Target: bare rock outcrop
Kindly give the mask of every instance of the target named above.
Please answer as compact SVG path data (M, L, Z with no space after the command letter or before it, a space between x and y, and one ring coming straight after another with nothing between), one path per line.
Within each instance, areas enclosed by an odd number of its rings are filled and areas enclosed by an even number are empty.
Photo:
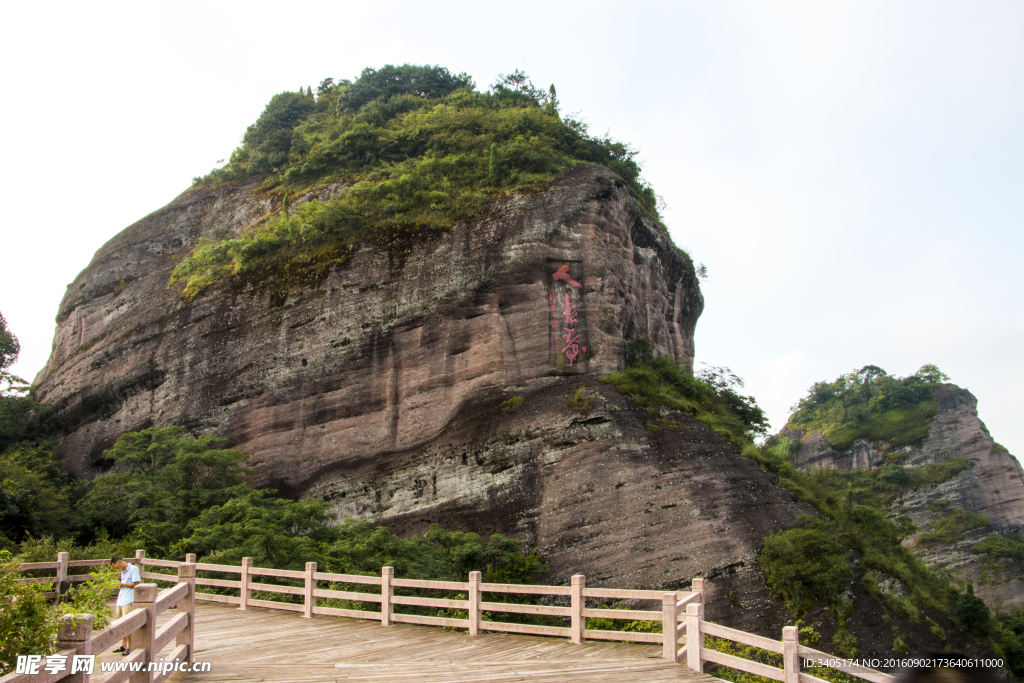
M898 458L907 469L964 458L970 466L948 480L909 491L892 502L892 514L906 514L922 531L906 541L929 565L947 567L973 584L978 595L992 606L1024 604L1024 582L1013 579L994 580L985 574L978 556L970 552L971 547L994 533L1006 535L1024 532L1024 471L1015 457L997 446L978 415L976 398L968 391L951 384L936 387L938 410L931 423L927 437L919 443L894 449L885 443L858 439L848 449L834 450L820 432L787 432L788 436L800 438L800 447L793 456L796 463L804 469L875 470ZM989 526L968 533L954 543L922 548L915 543L921 534L929 532L940 515L950 510L966 510L987 517Z
M253 184L189 192L122 232L100 250L71 286L61 306L51 359L36 381L39 397L51 405L65 438L58 451L78 474L88 474L101 454L121 433L154 425L182 424L195 431L218 433L251 454L257 482L300 493L341 458L376 457L433 439L462 407L494 389L547 376L606 373L623 367L625 342L638 336L647 339L658 352L692 363L694 327L704 305L690 259L673 245L663 227L642 215L620 179L602 166L573 168L547 192L509 197L478 221L459 224L441 238L421 244L409 255L364 247L320 284L289 296L282 306L271 306L263 289L219 290L185 303L166 285L174 263L217 227L236 234L275 207ZM568 362L562 347L562 287L573 294L575 357ZM552 279L564 265L568 280Z

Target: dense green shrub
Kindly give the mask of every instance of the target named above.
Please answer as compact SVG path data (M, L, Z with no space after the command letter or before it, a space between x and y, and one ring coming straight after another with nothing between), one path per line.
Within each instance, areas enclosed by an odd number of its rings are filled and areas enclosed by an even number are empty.
M979 638L989 636L994 626L990 610L982 599L974 595L973 590L959 595L953 606L951 614L957 621L961 627L969 633Z
M798 528L813 528L830 537L840 546L842 555L852 562L856 558L857 570L851 580L859 576L877 600L885 598L867 571L900 581L909 591L909 602L894 602L889 606L912 620L918 608L929 608L948 614L959 594L948 578L927 567L912 551L901 544L904 539L918 530L906 517L887 518L888 504L897 495L926 481L931 482L960 470L941 464L914 477L915 470L906 470L911 477L896 476L897 483L880 479L879 472L839 472L829 469L805 472L795 467L786 455L781 455L766 446L745 452L779 478L779 483L816 509L821 518L811 527L803 520ZM835 592L821 588L812 578L816 557L792 552L789 556L794 565L786 570L788 580L802 584L786 591L802 596L814 596L811 603L790 597L789 607L815 605L839 609L838 602L828 599ZM766 563L774 556L762 554L761 565L767 576L777 571ZM777 535L783 539L794 530L783 530L767 538L765 548L771 547Z
M16 580L21 577L9 552L0 550L0 675L13 672L17 655L34 654L49 654L55 645L58 613L50 609L45 592L52 589L52 585L39 583L20 584Z
M634 149L609 139L590 136L583 123L559 116L555 94L535 88L521 71L500 79L486 92L476 91L470 77L435 66L387 66L379 70L366 69L355 82L324 80L314 97L311 89L275 95L225 167L195 180L196 185L216 185L256 175L265 176L264 186L283 198L282 210L237 238L205 240L175 268L171 282L185 282L184 296L190 297L230 276L238 282L262 283L272 279L280 290L317 284L330 269L345 262L356 243L367 242L402 253L415 241L429 237L486 210L492 198L502 194L545 189L568 166L583 163L604 164L621 176L646 213L657 216L654 191L641 180ZM286 205L290 193L335 180L345 181L346 187L325 205L314 200L291 215Z
M828 524L817 518L804 516L799 519L797 527L778 532L766 538L759 560L772 596L782 602L795 614L803 614L814 604L836 604L852 580L853 574L844 549Z
M102 629L111 621L112 613L105 603L111 592L118 584L118 574L106 568L98 569L89 581L78 583L68 591L61 602L52 604L43 593L53 590L53 585L44 583L17 583L22 574L17 570L17 563L27 561L25 557L13 558L8 551L0 551L0 676L13 671L18 655L35 654L46 655L56 652L56 642L60 616L64 614L94 614L94 629ZM47 561L54 561L52 555Z

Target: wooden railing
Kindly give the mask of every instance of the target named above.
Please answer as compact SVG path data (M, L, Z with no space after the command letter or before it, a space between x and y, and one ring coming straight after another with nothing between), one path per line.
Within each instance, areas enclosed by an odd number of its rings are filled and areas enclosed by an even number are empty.
M700 672L708 662L788 683L826 683L821 679L801 671L801 662L812 661L874 683L894 683L895 677L799 644L797 626L784 627L781 642L703 620L703 579L694 578L690 591L659 591L586 587L584 575L573 575L569 586L484 583L480 572L470 572L467 582L420 580L395 578L393 567L382 567L380 577L317 572L317 563L306 563L304 571L254 567L252 558L242 558L240 566L198 563L194 554L187 555L184 562L146 558L144 551L138 550L134 559L144 580L182 582L181 567L192 567L189 585L238 590L238 596L194 591L194 599L238 605L241 610L258 607L301 612L303 618L325 615L380 621L382 626L404 623L467 629L472 637L486 630L568 638L577 645L587 639L661 644L663 658ZM782 656L782 668L705 647L705 635L725 639ZM586 629L586 618L657 621L661 623L662 633L647 633ZM484 620L487 612L561 617L569 619L569 627ZM556 596L569 605L518 604L485 600L487 594ZM587 599L592 603L608 600L661 602L661 610L587 608ZM395 606L429 607L467 611L464 618L397 613ZM395 588L467 593L464 599L395 595ZM376 611L318 605L318 599L338 599L381 605ZM253 591L301 596L302 603L252 598ZM238 580L196 577L196 571L238 575ZM321 582L358 587L364 590L342 590L319 587ZM280 585L258 580L263 577L291 580L302 585ZM148 567L178 569L179 575L148 571ZM25 567L47 568L54 563L34 563Z
M196 585L239 590L238 596L197 592L196 599L238 605L240 609L259 607L301 612L303 617L326 615L376 620L386 627L396 622L467 629L471 635L491 631L563 637L580 644L586 638L651 643L669 642L674 654L676 641L669 635L585 629L586 617L601 617L609 619L662 621L666 605L684 605L699 600L704 581L695 578L693 589L678 599L677 593L647 590L587 588L583 575L573 576L569 586L484 583L480 572L470 572L467 582L422 580L395 578L393 567L383 567L380 576L350 575L317 571L317 563L307 563L304 571L261 568L252 565L252 558L242 558L240 566L200 563L195 564L198 571L238 575L238 580L197 578ZM486 620L486 612L564 617L569 619L570 627L551 626ZM587 609L586 599L610 599L663 602L663 610ZM488 594L555 596L569 599L569 605L543 605L487 601ZM430 616L397 612L395 606L428 607L467 611L466 618ZM317 599L336 599L380 604L379 612L317 605ZM448 598L396 595L395 588L466 593L466 598ZM302 603L252 598L253 591L302 596ZM145 567L173 568L183 563L145 558L140 550L135 559ZM142 571L142 577L147 580L174 581L173 575ZM280 585L257 581L262 577L301 581L302 585ZM370 590L343 590L321 587L320 583L341 584ZM186 562L195 562L195 555L186 555Z
M130 638L132 653L124 658L125 667L105 679L105 683L120 683L129 679L131 683L162 683L172 672L165 670L149 672L150 663L155 662L160 652L174 640L175 648L164 657L165 661L181 661L189 666L193 665L195 625L195 563L178 563L177 572L173 579L177 585L161 592L155 583L141 583L134 588L134 610L95 634L92 629L93 615L64 615L61 619L58 638L58 654L65 656L66 661L62 671L48 673L40 667L40 673L12 673L0 678L0 683L88 683L91 674L83 671L71 674L73 657L99 654L125 638ZM157 629L157 617L170 608L177 608L178 614ZM93 565L76 565L83 566L109 565L109 560L93 560ZM53 563L27 563L29 569L48 569L37 565ZM131 672L131 664L141 664L141 671Z
M702 671L704 662L711 662L785 683L828 683L822 679L801 671L801 662L812 661L821 666L826 666L874 683L893 683L897 680L894 676L858 665L851 661L799 644L799 629L795 626L784 626L782 642L712 623L703 620L703 604L692 604L687 607L685 627L687 634L687 645L678 651L681 662L685 656L688 667L697 671ZM704 646L704 636L711 636L758 648L782 656L783 664L782 668L709 649Z
M19 571L54 570L54 575L39 577L26 577L17 580L21 583L45 583L54 585L54 590L46 593L47 597L54 597L64 593L71 584L90 580L90 574L69 574L69 569L84 568L102 566L109 566L109 560L104 559L82 560L69 560L68 552L58 552L56 562L39 562L19 564ZM127 558L127 561L132 562L132 558Z

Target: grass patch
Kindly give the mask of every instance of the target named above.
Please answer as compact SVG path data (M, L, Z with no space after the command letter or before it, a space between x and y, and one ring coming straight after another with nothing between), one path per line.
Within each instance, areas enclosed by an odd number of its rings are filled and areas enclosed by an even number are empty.
M500 406L502 411L506 413L514 413L521 408L524 402L524 397L520 396L516 396L502 402Z
M900 465L890 464L869 472L854 470L845 471L829 469L816 470L801 473L802 487L813 486L820 496L833 495L851 503L865 505L878 509L887 509L898 496L925 485L940 484L953 478L972 465L964 458L956 458L940 463L930 463L918 468L907 469ZM779 455L770 438L763 450L766 455L778 460L789 459Z
M940 544L948 544L955 543L961 540L967 532L987 526L989 521L987 517L967 510L954 509L946 512L939 513L929 532L922 534L917 538L917 545L924 548L930 548Z
M927 400L915 405L890 409L882 412L872 413L863 421L855 422L845 422L824 427L823 433L833 447L839 449L849 448L857 439L867 439L873 441L884 441L894 448L919 442L927 437L932 419L937 411L937 400Z
M584 414L585 415L590 413L594 406L593 397L588 393L584 387L579 387L573 391L573 397L568 401L567 406Z

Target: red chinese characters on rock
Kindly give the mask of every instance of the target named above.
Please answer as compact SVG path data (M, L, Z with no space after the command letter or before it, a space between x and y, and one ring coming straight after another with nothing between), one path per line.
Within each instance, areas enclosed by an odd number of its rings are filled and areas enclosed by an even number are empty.
M574 306L571 290L564 292L562 296L562 321L564 328L561 338L565 345L561 350L568 361L568 367L572 367L581 353L580 342L582 335L577 333L578 313ZM582 289L582 285L571 277L568 264L562 264L552 276L554 281L563 281L570 287L574 289ZM556 299L555 295L549 295L551 313L556 313ZM558 329L559 325L558 321L553 319L551 323L552 328ZM586 353L586 346L581 350Z
M576 334L576 327L568 327L569 323L575 325L578 321L576 312L573 308L570 295L567 291L564 295L563 320L566 326L562 338L567 344L562 350L569 362L569 367L571 367L579 355L579 342L581 335Z
M571 287L579 289L582 287L581 284L572 279L569 273L570 266L567 264L562 264L552 276L553 279L557 281L561 280L567 282Z

